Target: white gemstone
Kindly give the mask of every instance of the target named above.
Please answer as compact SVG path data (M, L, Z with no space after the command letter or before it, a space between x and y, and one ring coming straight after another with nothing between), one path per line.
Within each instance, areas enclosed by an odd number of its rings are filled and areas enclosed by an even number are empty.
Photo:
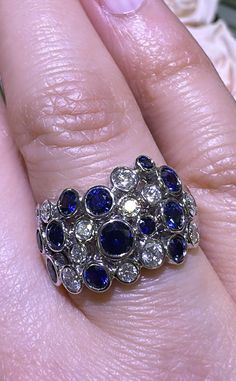
M40 216L42 220L44 223L48 223L49 219L50 221L51 215L51 205L50 201L46 200L45 200L41 206L40 209Z
M161 200L162 196L161 192L157 185L153 184L148 184L146 185L145 185L142 191L142 195L143 197L149 204L154 205L155 205Z
M81 244L74 244L74 245L71 251L71 258L73 262L81 263L85 262L85 261L87 257L87 251L85 245Z
M75 269L69 266L65 266L62 270L61 275L61 279L64 286L70 293L76 294L80 292L82 287L82 284L77 273Z
M123 214L128 217L136 217L140 211L141 207L140 203L134 198L132 197L127 196L125 197L124 197L120 200L119 205L120 210L122 213Z
M92 220L87 219L81 219L77 221L75 228L75 234L77 239L80 240L84 241L88 240L92 237L94 229Z
M152 240L150 239L145 243L141 250L141 260L143 264L146 268L154 269L160 267L162 264L164 260L164 256L165 256L163 248L161 242L158 241L153 239Z
M194 222L190 224L189 229L189 240L192 246L196 247L199 243L200 239L200 237L197 224Z
M135 281L138 277L139 273L139 271L138 267L134 264L130 262L125 262L127 263L123 263L118 269L116 274L118 279L123 282L126 283L131 283Z
M123 167L119 167L121 168L115 168L112 173L111 176L111 181L114 186L119 189L123 191L129 191L135 187L137 183L137 175L135 171L131 169Z
M193 217L197 214L197 208L195 200L191 194L189 193L185 193L185 199L186 205L188 212L192 218Z

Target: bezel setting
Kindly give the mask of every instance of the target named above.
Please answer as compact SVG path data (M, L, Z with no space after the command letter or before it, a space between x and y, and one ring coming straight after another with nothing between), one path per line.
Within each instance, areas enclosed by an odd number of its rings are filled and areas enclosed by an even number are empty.
M46 239L49 249L53 251L54 252L61 252L64 248L66 239L65 234L66 236L66 231L64 223L60 220L56 219L50 220L46 228ZM60 241L62 241L59 246L60 247L55 247L58 245L52 243L52 239L50 237L50 232L51 234L50 228L51 228L53 224L58 226L61 230L61 232L58 231L58 235L60 233L64 236L60 238Z
M157 167L154 161L147 156L141 155L136 160L134 168L118 167L113 170L110 176L110 187L97 185L89 189L84 195L73 188L66 188L56 200L45 200L42 204L37 206L37 238L39 250L44 260L49 275L53 284L57 286L61 285L71 294L79 294L85 286L92 291L99 293L107 291L115 280L127 285L135 283L140 277L142 268L149 270L160 269L165 263L179 266L185 261L188 251L198 246L200 237L198 229L197 218L198 210L194 199L187 187L183 185L179 177L171 167L165 166ZM165 183L160 175L163 168L169 171ZM62 199L65 194L68 199Z
M66 218L70 218L74 215L75 215L78 210L80 201L79 195L77 191L72 188L66 188L61 194L59 197L57 204L58 209L61 214ZM68 195L69 193L71 198L72 197L75 199L70 201L75 205L68 206L67 207L63 206L63 199L67 197L68 199ZM67 212L66 209L70 209Z
M108 187L104 186L94 186L87 191L84 198L84 203L86 211L91 217L97 218L101 218L110 214L113 208L114 202L114 197L111 191ZM97 191L95 190L99 190L104 193L108 197L106 201L108 205L103 207L107 209L107 210L103 212L101 212L98 210L103 208L97 206L98 213L95 213L94 210L95 207L92 208L92 207L88 205L90 196L93 197L92 192Z
M118 260L124 257L128 257L133 250L134 246L135 238L134 232L130 224L127 222L120 219L114 219L112 220L107 222L103 225L102 225L98 235L98 246L104 256L110 259ZM116 247L117 245L118 238L119 239L124 241L119 243L123 247L125 244L124 240L126 240L127 242L128 247L126 251L121 251L120 253L117 249L117 253L115 255L115 250L113 242L111 242L112 247L110 251L113 250L113 254L104 248L104 244L102 236L104 234L104 230L108 228L110 225L112 228L112 224L113 226L117 225L117 229L113 229L113 233L115 237L113 241L116 241ZM118 231L118 225L121 231L122 227L124 232L123 237L120 231ZM127 234L130 234L130 237L127 237ZM110 231L110 234L112 234L112 231ZM129 238L131 242L128 242ZM109 232L105 233L108 234ZM106 246L108 245L107 243Z

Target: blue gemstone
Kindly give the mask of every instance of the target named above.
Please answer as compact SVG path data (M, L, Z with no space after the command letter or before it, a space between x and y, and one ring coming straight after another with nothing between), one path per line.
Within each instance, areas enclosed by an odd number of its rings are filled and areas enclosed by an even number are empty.
M53 263L52 262L48 257L46 264L48 273L52 281L52 282L56 284L57 282L57 273Z
M41 253L43 252L43 246L42 237L39 229L37 229L37 231L36 235L38 247Z
M107 289L109 287L110 283L110 279L108 274L104 266L97 264L91 264L89 267L84 270L83 275L84 280L87 286L92 289L98 291L103 291Z
M175 231L176 230L181 230L184 226L184 210L182 206L176 201L172 200L165 202L163 213L165 221L166 226L171 230Z
M178 176L175 171L172 168L165 166L161 168L161 177L164 183L170 192L172 192L176 193L181 191L181 184L179 180Z
M87 192L85 202L87 208L90 213L96 216L104 215L105 214L109 213L112 208L113 204L113 200L109 190L103 187L93 187Z
M102 227L99 238L101 247L106 255L109 257L118 258L126 253L129 253L133 246L134 241L134 237L130 227L124 222L119 220L115 220L107 223Z
M139 225L140 231L145 235L150 235L154 233L156 227L155 220L151 217L144 217L140 220Z
M170 238L168 245L168 253L170 258L174 263L178 264L182 263L186 254L187 247L187 243L185 239L181 235L177 235Z
M78 207L79 201L79 196L77 192L75 190L71 189L66 189L68 190L63 191L59 199L58 204L58 208L62 215L63 215L66 217L72 216L76 211Z
M138 156L137 162L141 168L145 170L149 170L153 168L154 166L154 164L152 160L146 156L140 156L139 158Z
M51 250L56 251L60 251L63 249L65 237L64 238L64 233L62 225L59 221L53 220L48 224L46 232L48 244Z

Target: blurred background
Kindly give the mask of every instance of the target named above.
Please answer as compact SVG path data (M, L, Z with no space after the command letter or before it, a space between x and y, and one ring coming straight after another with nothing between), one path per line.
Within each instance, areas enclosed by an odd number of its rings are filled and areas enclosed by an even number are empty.
M213 63L215 67L225 84L236 99L236 0L164 0L171 9L181 20L186 26L202 47Z

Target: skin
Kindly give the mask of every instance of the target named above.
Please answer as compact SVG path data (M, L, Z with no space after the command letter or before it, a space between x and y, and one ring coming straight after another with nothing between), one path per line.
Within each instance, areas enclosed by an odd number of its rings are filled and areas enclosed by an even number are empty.
M235 102L222 83L204 53L182 25L161 1L148 0L134 13L124 16L115 16L94 0L70 0L66 2L62 0L0 0L0 70L4 85L7 104L0 104L0 195L1 199L0 218L0 379L4 381L44 381L105 380L232 381L236 379L236 286L235 282L236 206L236 111ZM107 294L95 295L85 289L79 297L73 298L52 286L46 273L35 242L35 203L58 195L63 188L71 186L83 191L95 184L106 184L111 170L114 166L131 165L136 156L145 152L160 165L165 161L175 168L190 187L199 204L201 233L201 249L194 250L188 257L186 263L179 268L167 267L160 271L144 272L139 283L128 288L115 284Z

